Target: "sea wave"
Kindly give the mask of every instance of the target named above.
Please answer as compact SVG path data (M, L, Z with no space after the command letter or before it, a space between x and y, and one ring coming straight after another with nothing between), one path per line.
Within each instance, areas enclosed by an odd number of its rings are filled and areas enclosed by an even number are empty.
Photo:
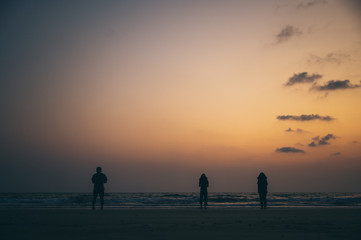
M148 207L155 208L162 208L191 207L198 206L199 198L199 194L194 192L186 193L175 193L167 192L165 193L109 193L105 194L105 203L107 207L116 208L144 208ZM16 207L23 208L88 208L92 203L92 193L0 193L0 208ZM288 192L284 193L269 193L267 197L268 205L278 207L302 207L333 206L352 207L361 206L361 193L334 193L336 192L320 193L308 192L302 193L293 193ZM259 197L257 193L242 192L244 193L209 193L209 205L213 207L255 207L259 205Z

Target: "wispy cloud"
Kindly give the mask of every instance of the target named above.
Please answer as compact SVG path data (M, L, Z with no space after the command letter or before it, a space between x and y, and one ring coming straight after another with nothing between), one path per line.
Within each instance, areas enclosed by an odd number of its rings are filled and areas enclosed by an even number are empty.
M321 138L318 136L317 136L311 139L313 140L312 142L307 145L310 147L314 147L318 146L327 145L329 144L329 140L333 139L337 139L336 138L333 134L327 134L327 135Z
M331 139L335 139L336 137L332 134L327 134L327 135L320 139L319 141L319 145L325 145L330 143L328 141Z
M311 87L311 90L324 91L345 90L348 89L353 89L361 87L361 85L353 84L350 83L350 80L330 80L324 85L318 85L316 84Z
M317 137L312 138L313 141L319 141L319 136L315 136Z
M316 55L311 55L307 61L310 64L322 64L329 63L336 64L340 64L345 61L351 61L351 59L350 55L344 53L338 52L333 52L328 54L324 57L320 57Z
M308 144L309 147L316 147L318 145L314 142L310 142L312 143Z
M338 156L342 154L340 152L336 152L330 155L331 156Z
M281 115L277 116L277 119L280 120L286 120L303 121L309 121L316 120L327 121L331 121L335 119L329 116L321 116L317 114L313 114L305 115L307 114L303 114L301 115Z
M278 148L277 147L276 152L285 153L305 153L305 151L303 151L303 150L291 147L281 147L283 148Z
M289 128L284 131L286 132L291 132L302 133L307 132L299 128L295 129Z
M320 4L325 4L328 2L325 0L312 0L314 1L309 1L305 3L300 3L298 6L297 4L297 9L304 9Z
M295 36L300 35L303 33L297 28L293 26L289 25L286 25L276 36L278 44L279 43L284 42Z
M312 83L318 79L322 78L322 75L315 73L314 73L311 75L306 72L303 72L295 74L293 76L289 78L287 82L286 81L285 86L291 86L295 84L302 83Z

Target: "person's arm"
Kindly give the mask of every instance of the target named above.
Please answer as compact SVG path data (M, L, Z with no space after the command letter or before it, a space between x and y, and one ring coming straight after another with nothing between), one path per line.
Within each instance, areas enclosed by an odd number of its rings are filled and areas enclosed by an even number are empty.
M266 179L266 193L268 193L268 181Z
M91 181L92 179L92 183L95 184L95 175L93 175Z
M105 174L103 175L104 177L104 183L107 183L107 179L108 180Z

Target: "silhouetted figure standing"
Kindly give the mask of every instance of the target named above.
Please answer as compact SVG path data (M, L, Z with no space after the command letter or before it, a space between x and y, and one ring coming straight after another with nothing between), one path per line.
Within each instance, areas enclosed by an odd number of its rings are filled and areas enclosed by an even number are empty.
M95 210L95 204L97 196L99 195L101 203L101 209L103 209L104 201L104 183L107 183L107 178L105 174L101 173L102 172L102 168L101 167L97 167L96 172L92 177L92 182L94 185L93 192L93 196L92 209Z
M267 190L267 186L268 184L266 175L262 172L261 172L257 178L258 180L257 185L258 183L258 191L260 198L260 200L261 208L264 209L267 207L267 202L266 197L268 192Z
M207 189L209 185L208 179L207 178L205 174L203 173L200 178L199 180L200 194L200 206L202 209L202 204L204 201L204 206L206 209L208 202L207 204L208 198L208 194Z

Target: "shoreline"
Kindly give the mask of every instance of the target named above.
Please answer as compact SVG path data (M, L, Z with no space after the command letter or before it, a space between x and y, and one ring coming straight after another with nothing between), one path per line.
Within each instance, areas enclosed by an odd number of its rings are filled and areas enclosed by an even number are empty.
M294 210L301 209L299 210L316 209L361 209L361 205L349 206L268 206L267 209L261 209L260 207L252 206L209 206L205 209L200 209L199 206L143 206L145 207L140 206L136 206L132 207L128 206L108 206L104 205L104 210L193 210L191 209L198 210L258 210L262 210L266 211L271 209L272 210ZM52 206L46 207L47 206L42 207L34 206L35 207L23 206L25 207L19 206L0 206L0 211L9 210L9 211L14 210L92 210L92 206L87 206L81 207L73 206L75 207L67 206L62 206L56 207ZM100 210L100 206L96 206L96 210Z

